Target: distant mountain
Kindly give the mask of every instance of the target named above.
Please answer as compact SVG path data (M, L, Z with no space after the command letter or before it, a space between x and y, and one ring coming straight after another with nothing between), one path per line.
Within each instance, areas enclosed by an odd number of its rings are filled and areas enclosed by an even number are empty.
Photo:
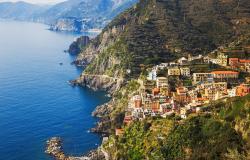
M99 28L103 28L107 23L111 21L111 19L137 2L137 0L70 0L51 6L41 6L27 3L23 2L12 3L8 2L4 3L0 3L0 18L1 18L30 21L35 21L45 23L51 25L51 30L58 30L80 32L87 31L88 29Z
M42 13L47 10L50 6L44 6L36 5L28 3L22 2L13 3L9 2L2 2L4 3L0 3L0 18L6 19L23 20L32 20L36 14L37 15L38 15Z
M44 16L46 23L52 24L51 29L56 30L67 30L79 32L85 31L91 28L103 28L107 23L111 21L111 19L137 2L137 0L70 0L65 2L58 4L52 7L44 13L41 17L42 19Z

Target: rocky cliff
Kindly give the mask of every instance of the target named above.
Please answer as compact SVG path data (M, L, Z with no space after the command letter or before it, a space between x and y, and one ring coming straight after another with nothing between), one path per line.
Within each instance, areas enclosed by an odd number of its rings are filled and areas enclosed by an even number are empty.
M131 79L138 77L143 70L144 66L157 64L170 61L187 54L206 54L215 49L224 47L228 47L241 41L249 41L250 25L250 1L246 0L237 1L233 0L141 0L137 5L124 12L114 19L103 31L103 32L81 51L77 59L77 63L86 67L79 79L77 79L77 84L84 85L96 89L101 89L110 90L113 95L113 99L108 103L97 108L93 115L102 118L93 131L107 134L114 133L114 129L122 127L125 110L128 105L128 100L129 94L133 94L139 88L139 84ZM244 115L244 120L237 120L233 127L229 123L224 124L225 118L218 119L205 115L195 117L174 126L170 126L173 122L168 119L157 120L148 122L144 121L132 124L121 138L111 136L110 141L103 145L113 159L193 159L197 158L204 159L220 159L217 157L226 157L227 149L233 149L238 147L240 152L243 156L246 151L242 144L248 140L248 131L246 122L250 115ZM244 132L243 136L247 137L246 140L239 136L239 132ZM122 80L121 83L117 84L115 80ZM238 105L234 106L237 112ZM227 112L221 111L222 114Z
M146 65L159 64L157 63L169 61L188 54L196 55L197 54L205 54L221 46L226 46L232 42L237 41L240 37L249 35L250 23L250 2L247 0L236 1L230 0L146 0L141 0L138 4L124 12L114 19L103 31L100 35L89 44L86 48L82 50L77 59L78 64L88 65L83 73L89 74L106 75L118 78L129 78L138 76L142 70L141 64Z
M70 45L70 46L68 50L69 53L72 54L76 54L80 52L85 47L90 43L90 38L87 36L82 36L78 38Z

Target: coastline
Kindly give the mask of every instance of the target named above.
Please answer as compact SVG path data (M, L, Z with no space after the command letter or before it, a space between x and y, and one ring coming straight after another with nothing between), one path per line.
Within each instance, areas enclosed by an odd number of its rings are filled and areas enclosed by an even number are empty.
M95 149L90 150L86 153L81 156L76 156L68 155L64 152L63 145L63 141L64 140L59 137L52 137L46 141L46 146L45 153L51 156L57 160L97 160L104 159L108 160L108 154L102 149L101 145ZM92 116L98 118L97 125L96 123L95 127L89 129L93 134L97 134L103 139L101 143L102 144L105 139L106 136L107 138L110 134L109 128L110 126L109 121L111 121L104 116L108 114L109 114L109 108L111 105L112 100L110 100L110 101L101 105L96 106L95 110L92 112Z
M94 91L98 91L103 90L107 92L108 93L104 95L112 98L107 102L96 106L94 110L92 111L91 116L94 117L98 118L98 120L94 127L90 128L89 129L90 132L99 136L103 139L100 144L101 145L105 139L105 137L109 137L111 133L110 129L111 123L110 125L111 120L107 117L111 111L114 100L112 97L112 92L116 91L115 90L110 88L111 87L105 88L107 89L97 87L92 84L87 85L82 83L83 82L79 79L75 80L68 81L68 83L73 87L86 87ZM74 156L66 154L63 148L63 139L60 137L52 137L46 141L47 145L46 146L45 153L51 156L57 160L97 160L104 159L108 160L107 156L109 155L102 149L102 147L100 146L95 149L91 149L81 156ZM90 78L89 81L91 81ZM101 85L100 83L99 86Z

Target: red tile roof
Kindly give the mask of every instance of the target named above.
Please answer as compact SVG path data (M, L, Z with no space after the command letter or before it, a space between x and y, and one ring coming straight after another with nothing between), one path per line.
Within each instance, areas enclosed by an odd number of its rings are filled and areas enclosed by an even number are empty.
M242 63L250 63L250 60L246 59L240 59L239 62Z
M214 71L210 73L214 74L240 74L238 72L232 71Z

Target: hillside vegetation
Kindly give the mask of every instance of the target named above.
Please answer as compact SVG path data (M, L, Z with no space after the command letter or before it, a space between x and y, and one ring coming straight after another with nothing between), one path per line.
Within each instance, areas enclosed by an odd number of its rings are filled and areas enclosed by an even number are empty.
M137 75L141 70L140 64L156 64L164 61L169 61L190 53L194 55L199 54L205 54L221 46L225 46L232 42L239 41L241 38L249 35L250 24L250 1L246 0L165 0L141 0L138 4L116 17L103 31L94 41L90 47L83 50L78 58L79 61L84 60L83 55L88 54L92 49L92 54L94 54L97 60L90 64L88 71L92 70L94 74L98 70L104 74L107 70L114 68L116 64L112 63L102 66L103 72L99 64L105 63L103 58L107 53L107 49L112 50L109 56L122 61L127 59L123 57L131 57L131 61L127 62L118 70L132 70L132 75ZM119 54L112 54L116 52L120 53L119 47L114 44L118 43L126 48L126 52Z
M169 160L174 159L203 159L214 160L216 159L245 160L250 158L250 95L242 98L235 98L217 102L211 106L217 114L211 115L194 115L185 120L177 121L176 117L170 117L166 119L159 118L157 119L148 119L136 122L125 128L125 132L123 136L120 137L112 136L106 144L104 144L104 148L109 152L111 157L115 159L128 159L132 160L147 159L161 160L165 159Z

